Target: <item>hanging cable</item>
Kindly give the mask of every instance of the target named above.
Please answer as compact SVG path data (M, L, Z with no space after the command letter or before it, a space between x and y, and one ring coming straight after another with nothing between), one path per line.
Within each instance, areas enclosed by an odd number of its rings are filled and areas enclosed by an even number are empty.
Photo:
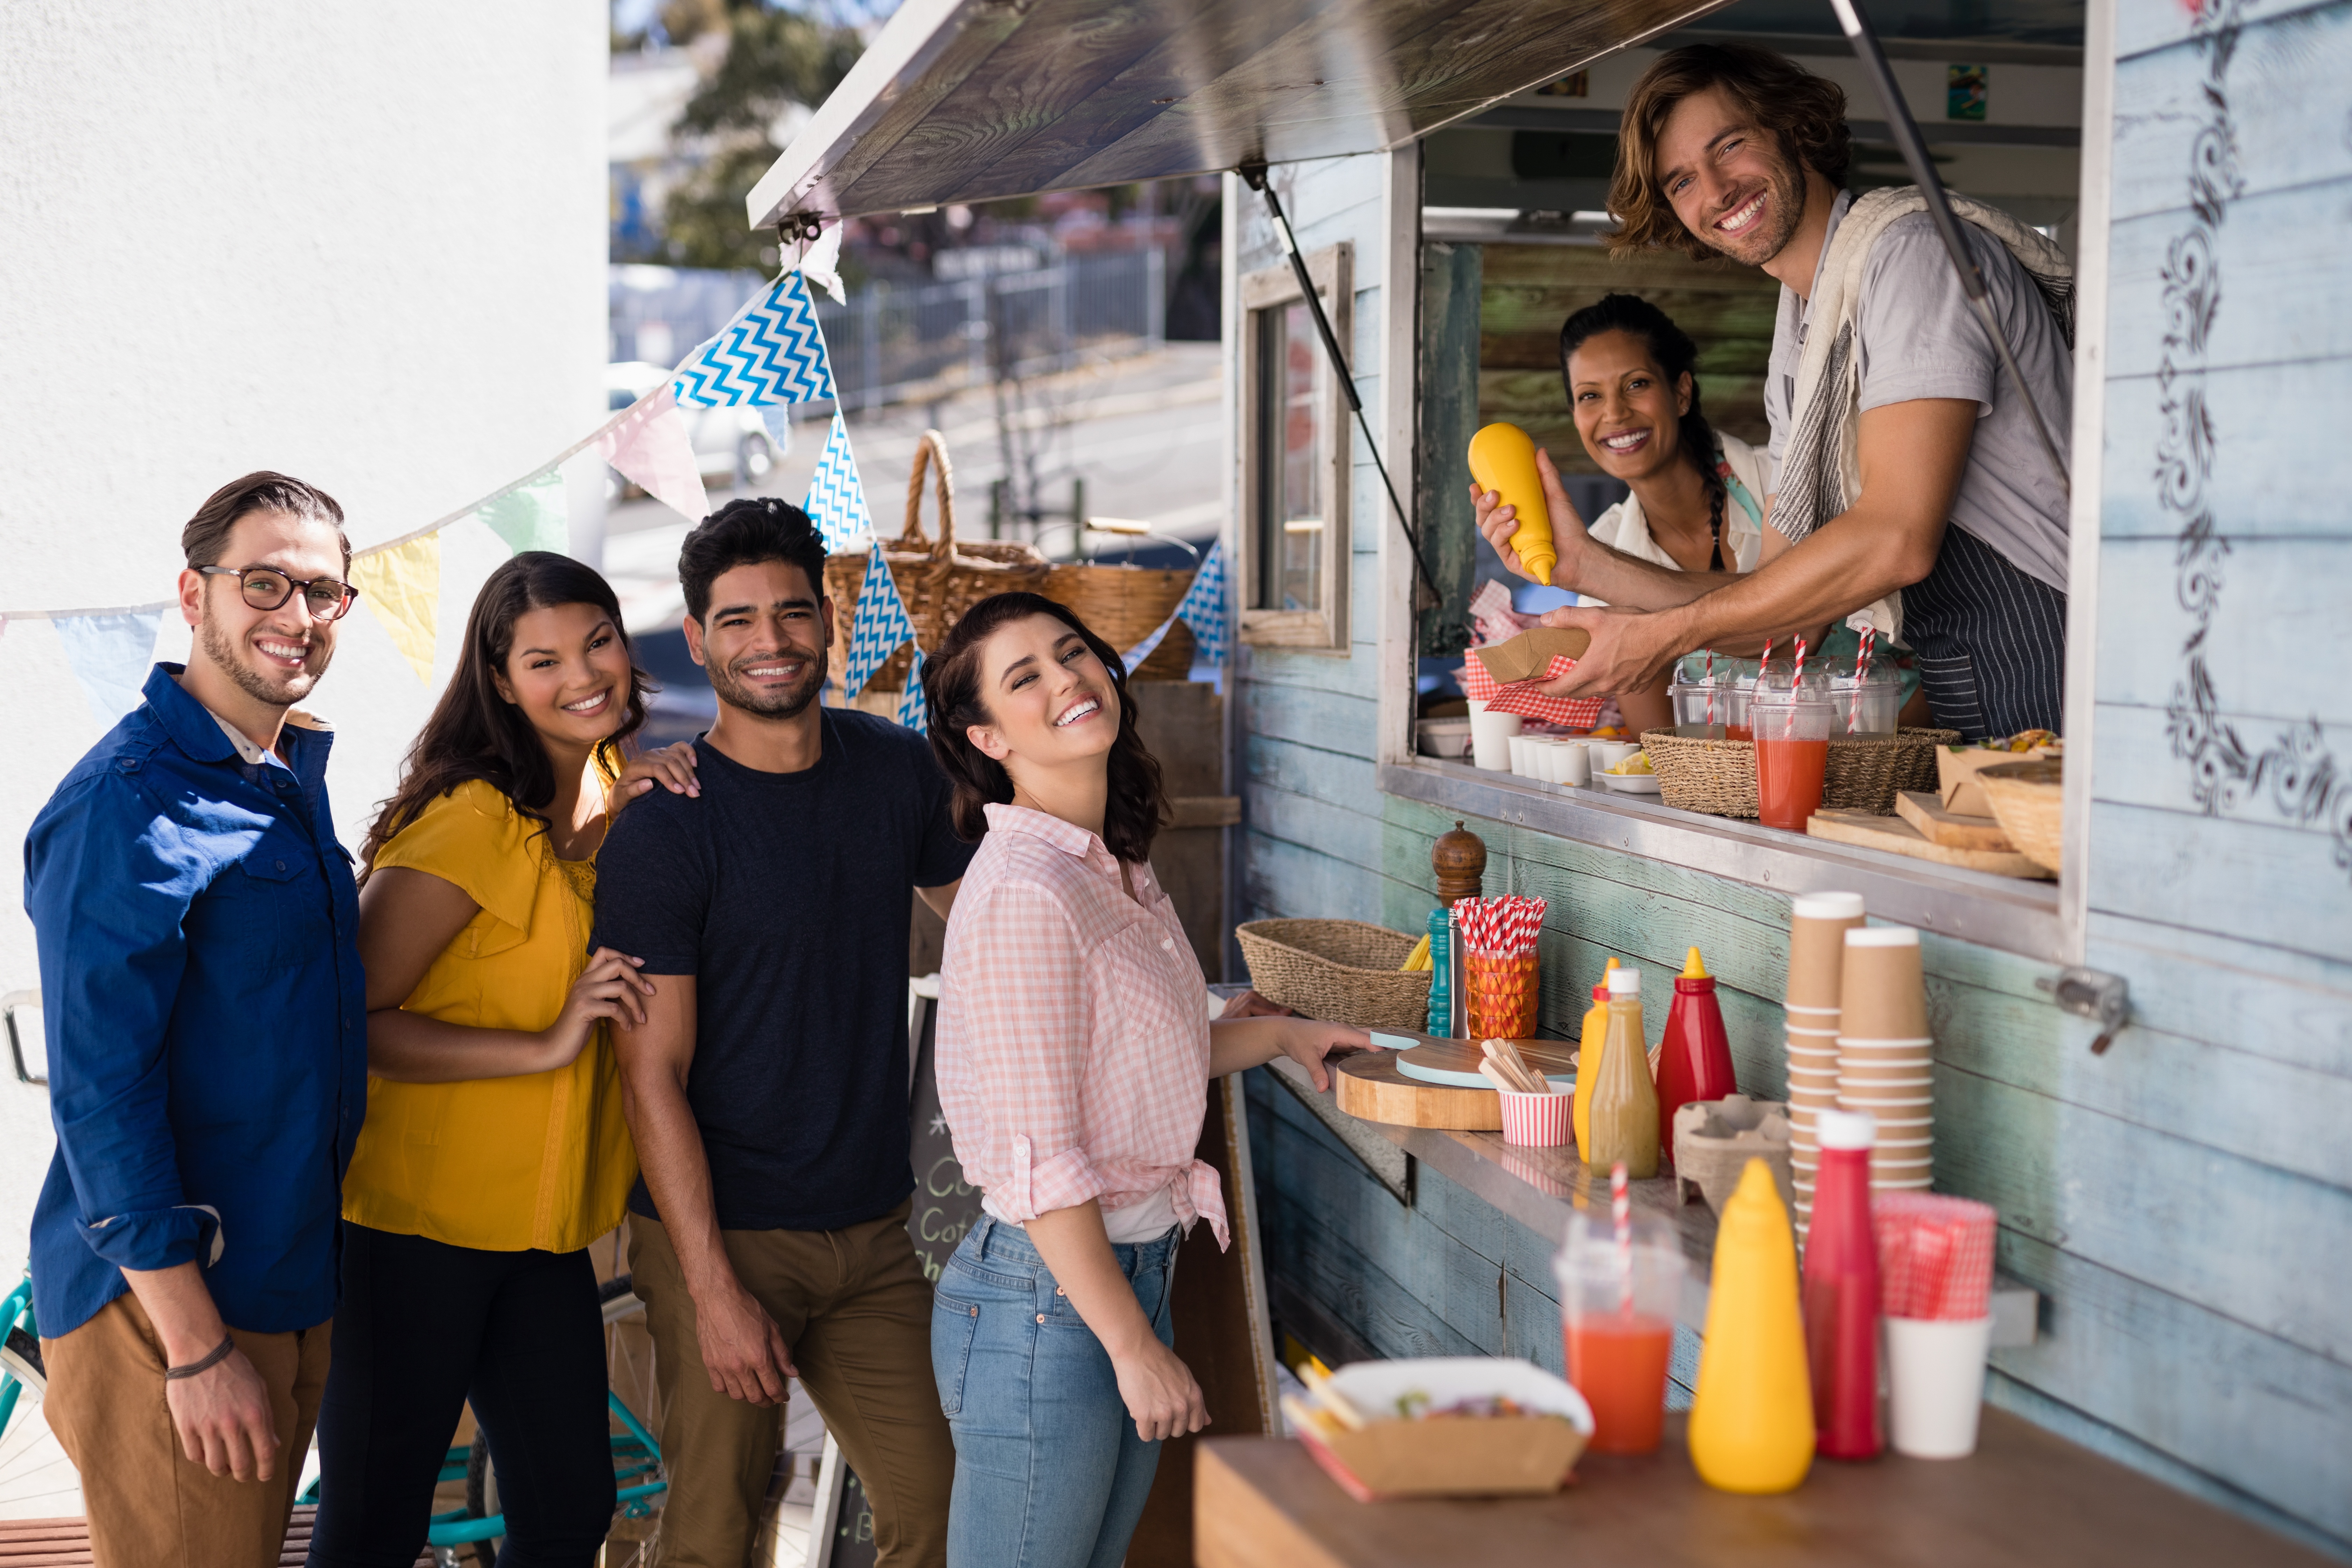
M1261 162L1239 165L1236 172L1245 184L1264 196L1278 243L1290 264L1304 300L1316 324L1337 382L1365 437L1369 450L1412 556L1422 583L1434 601L1443 598L1422 554L1420 542L1396 492L1366 416L1345 357L1274 188L1266 178L1268 165Z
M1982 275L1962 236L1959 223L1873 28L1854 0L1830 0L1837 18L1884 105L1887 123L1951 259L1968 300L1994 346L2063 487L2071 495L2071 477L2067 463L2025 380L1990 306Z

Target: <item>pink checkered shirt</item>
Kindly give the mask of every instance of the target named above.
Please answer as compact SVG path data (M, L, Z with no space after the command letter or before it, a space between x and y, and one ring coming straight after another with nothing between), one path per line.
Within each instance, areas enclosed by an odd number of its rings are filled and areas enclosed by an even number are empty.
M1171 904L1147 865L1131 867L1137 899L1122 890L1119 866L1098 837L1037 810L993 804L985 808L990 829L964 876L947 927L938 1028L937 1080L959 1162L1001 1217L1022 1222L1095 1198L1111 1211L1168 1191L1180 1222L1206 1218L1223 1247L1230 1239L1217 1172L1193 1156L1204 1118L1210 1055L1205 981Z

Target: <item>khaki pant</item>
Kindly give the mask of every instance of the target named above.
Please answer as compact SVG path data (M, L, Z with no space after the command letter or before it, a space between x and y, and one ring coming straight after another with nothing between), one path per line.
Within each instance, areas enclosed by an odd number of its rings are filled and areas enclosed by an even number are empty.
M932 1292L905 1228L910 1204L888 1215L837 1231L723 1231L722 1240L739 1281L777 1322L806 1390L868 1495L880 1568L941 1568L955 1456L930 1366ZM693 1307L673 1247L660 1223L632 1215L630 1259L635 1292L645 1303L664 1413L660 1439L669 1487L651 1561L659 1568L743 1568L778 1451L780 1423L775 1410L755 1407L714 1391L700 1362Z
M330 1360L331 1322L299 1331L260 1334L232 1329L234 1341L267 1384L278 1442L274 1478L267 1483L218 1476L186 1457L165 1401L165 1359L159 1337L136 1297L126 1292L63 1337L41 1342L47 1379L44 1415L79 1473L97 1568L276 1568L319 1412Z

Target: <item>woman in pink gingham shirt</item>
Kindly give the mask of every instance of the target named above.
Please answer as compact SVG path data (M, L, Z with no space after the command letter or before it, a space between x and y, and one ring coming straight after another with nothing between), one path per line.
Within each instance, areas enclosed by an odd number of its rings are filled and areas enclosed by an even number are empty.
M1008 593L975 605L929 660L926 682L932 747L954 785L958 831L980 841L948 924L939 1022L938 1083L958 1156L986 1210L941 1274L933 1316L933 1365L958 1451L950 1523L950 1568L1117 1568L1148 1495L1161 1439L1208 1425L1200 1386L1173 1351L1169 1293L1179 1240L1196 1218L1228 1243L1225 1206L1215 1171L1194 1158L1210 1079L1289 1054L1324 1082L1327 1052L1370 1043L1360 1031L1286 1016L1212 1023L1203 976L1147 853L1166 810L1158 765L1141 745L1118 657L1067 609L1034 595Z

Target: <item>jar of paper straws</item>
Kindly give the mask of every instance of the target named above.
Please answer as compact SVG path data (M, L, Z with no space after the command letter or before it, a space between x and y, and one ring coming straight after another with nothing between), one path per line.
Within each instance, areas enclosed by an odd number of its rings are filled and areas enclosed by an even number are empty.
M1463 931L1471 1039L1525 1039L1534 1036L1539 999L1538 941L1548 903L1540 898L1509 895L1493 898L1459 900L1454 906Z

